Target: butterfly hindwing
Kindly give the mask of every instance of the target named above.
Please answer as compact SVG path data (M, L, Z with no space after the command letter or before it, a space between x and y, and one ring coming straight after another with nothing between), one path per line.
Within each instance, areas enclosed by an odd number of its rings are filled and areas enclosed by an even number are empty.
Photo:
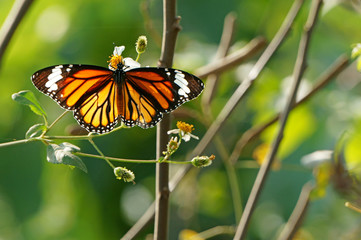
M203 83L200 79L193 75L183 71L169 68L157 68L146 67L142 68L137 68L125 71L125 80L122 87L118 90L122 92L119 95L123 96L123 114L120 115L124 123L131 126L135 124L143 128L151 127L161 120L163 114L172 111L180 105L198 96L203 90Z

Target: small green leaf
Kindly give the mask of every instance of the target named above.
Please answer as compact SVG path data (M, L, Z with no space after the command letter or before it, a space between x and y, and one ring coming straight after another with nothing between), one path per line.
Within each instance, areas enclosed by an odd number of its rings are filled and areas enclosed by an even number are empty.
M86 166L81 159L77 156L72 153L80 151L80 148L72 144L65 142L58 145L56 144L52 144L48 145L47 152L47 158L48 162L56 164L61 164L68 165L79 168L81 170L87 173L87 169Z
M40 136L43 132L47 130L47 128L44 124L40 123L41 124L36 124L30 127L26 133L25 137L26 139L33 138L37 136Z
M42 108L40 104L33 93L32 92L28 90L23 90L25 91L21 91L12 95L12 99L17 102L23 105L28 105L33 112L38 115L47 117L47 115L43 108Z

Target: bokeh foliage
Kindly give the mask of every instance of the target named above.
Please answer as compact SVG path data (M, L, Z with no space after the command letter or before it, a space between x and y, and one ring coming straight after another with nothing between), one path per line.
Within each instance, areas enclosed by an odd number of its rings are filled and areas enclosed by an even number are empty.
M124 164L127 168L132 169L136 175L136 186L116 180L111 170L103 160L84 159L89 174L63 166L50 164L46 160L46 147L39 142L0 148L0 239L119 239L141 215L154 198L154 164ZM80 63L104 66L115 45L126 45L125 55L135 57L134 43L139 35L148 35L149 48L139 61L144 65L156 65L160 52L159 37L162 30L162 1L121 1L79 0L59 2L40 0L34 2L15 34L4 56L0 71L0 143L23 138L29 127L42 121L41 117L34 114L27 108L12 101L11 94L26 89L33 91L44 107L50 122L62 113L60 107L46 96L36 91L29 80L32 73L46 66L65 63ZM356 66L351 66L346 71L305 105L292 112L286 130L286 134L278 157L282 162L281 169L271 173L250 226L249 239L270 239L288 219L304 183L313 178L312 170L304 168L300 162L301 157L316 150L333 149L341 135L346 131L352 134L345 148L345 159L350 161L353 172L359 174L361 121L360 107L361 73L357 73ZM212 60L220 38L225 15L233 10L238 16L234 50L260 34L270 41L274 35L293 1L281 0L208 1L204 0L178 0L178 14L182 16L181 24L183 28L179 36L174 62L177 67L191 72ZM192 229L198 232L219 225L234 225L234 216L228 180L221 158L217 158L210 168L192 170L171 198L170 239L176 239L182 229ZM289 37L272 59L245 101L241 103L222 128L220 135L230 152L239 136L250 127L264 121L283 108L296 55L298 43L310 1L306 1L306 5L299 16ZM342 53L350 54L352 44L361 42L361 16L347 4L332 6L326 2L321 18L312 38L307 70L301 92L310 88L317 77ZM344 207L344 198L329 186L324 197L313 201L302 229L309 239L354 239L359 235L360 215ZM155 159L155 128L146 130L134 127L94 140L106 155L137 159ZM276 130L272 127L246 149L240 158L237 170L242 198L245 203L257 171L240 163L252 159L253 148L261 144L270 144ZM247 68L255 59L223 75L217 94L211 105L215 115L220 111L240 80L244 78ZM52 132L64 136L77 122L68 114ZM0 22L4 20L11 7L12 1L0 1ZM192 140L173 156L181 161L196 143ZM202 137L207 129L195 119L185 119L196 127L194 134ZM76 141L84 152L95 153L92 147L86 142ZM196 100L184 106L200 111L200 101ZM152 21L152 29L147 28L144 16L149 16ZM215 146L211 145L205 152L218 155ZM150 226L140 238L153 231ZM179 166L172 166L172 175Z

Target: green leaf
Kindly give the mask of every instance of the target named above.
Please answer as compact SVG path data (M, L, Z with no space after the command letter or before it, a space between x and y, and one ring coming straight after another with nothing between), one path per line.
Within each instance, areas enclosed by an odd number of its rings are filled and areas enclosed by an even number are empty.
M48 145L47 152L47 161L51 163L68 165L79 168L81 170L87 173L87 169L86 166L81 159L77 156L72 153L80 151L80 148L72 144L65 142L58 145L56 144L52 144Z
M39 136L48 129L47 128L43 123L39 123L41 124L36 124L30 127L26 133L25 137L26 139L33 138L37 136Z
M47 117L47 115L43 108L42 108L40 104L33 93L34 92L32 92L28 90L24 90L17 93L15 93L12 95L12 99L17 102L23 105L28 105L33 112L38 115Z

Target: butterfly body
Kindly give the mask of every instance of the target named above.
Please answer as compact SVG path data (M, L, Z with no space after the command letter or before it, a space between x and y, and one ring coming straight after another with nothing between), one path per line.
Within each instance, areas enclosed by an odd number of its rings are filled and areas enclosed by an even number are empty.
M152 127L162 119L163 114L173 110L183 103L195 98L202 92L204 86L202 81L195 76L186 72L170 68L142 67L131 68L119 62L116 68L108 67L111 69L92 65L70 64L51 66L38 71L32 75L31 79L36 88L52 98L62 107L68 110L74 111L74 116L81 126L92 132L104 133L111 131L118 122L119 117L125 125L130 126L138 125L143 128L147 128Z

